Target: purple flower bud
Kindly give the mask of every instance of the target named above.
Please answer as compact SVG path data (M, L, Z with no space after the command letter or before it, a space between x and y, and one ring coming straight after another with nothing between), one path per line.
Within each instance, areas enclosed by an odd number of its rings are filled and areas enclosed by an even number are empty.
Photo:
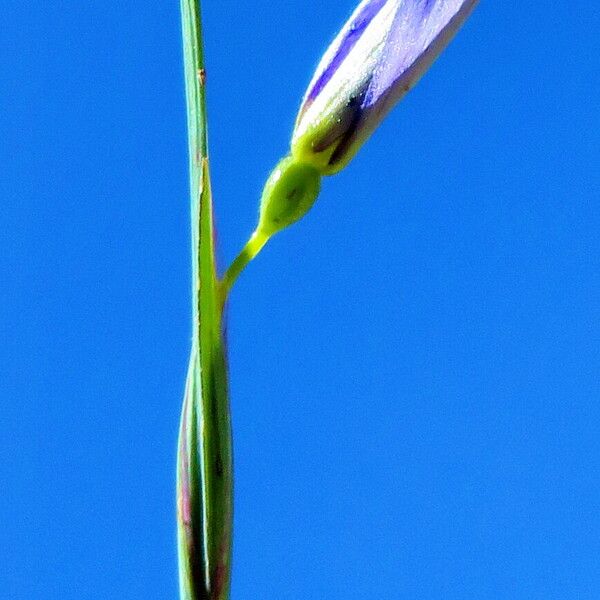
M297 161L311 164L323 174L334 174L346 165L396 102L413 87L445 47L472 11L478 0L363 0L325 54L307 91L298 115L292 141L292 154Z

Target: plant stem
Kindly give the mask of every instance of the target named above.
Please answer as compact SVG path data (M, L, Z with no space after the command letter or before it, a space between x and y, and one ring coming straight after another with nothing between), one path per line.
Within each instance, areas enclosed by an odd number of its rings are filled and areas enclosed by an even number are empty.
M251 260L255 258L262 249L270 237L257 229L252 235L244 247L232 263L225 273L220 283L221 293L221 301L224 304L234 283Z
M180 594L181 600L226 600L229 596L231 553L233 500L232 447L228 391L228 381L219 284L216 273L212 201L207 153L205 82L202 42L202 30L199 0L181 0L189 145L191 209L193 327L192 346L180 429L177 470L177 506Z

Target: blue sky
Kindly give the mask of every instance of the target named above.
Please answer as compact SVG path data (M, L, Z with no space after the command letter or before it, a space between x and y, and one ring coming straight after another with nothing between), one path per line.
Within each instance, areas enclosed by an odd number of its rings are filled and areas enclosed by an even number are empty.
M233 600L255 598L596 599L600 585L600 335L599 14L583 2L518 5L483 1L448 50L343 173L324 182L322 196L304 221L275 238L235 286L228 317L236 486ZM3 596L12 600L175 598L177 592L173 487L176 437L190 335L188 209L185 116L177 2L6 2L0 37L0 162L0 288L0 481L0 578ZM221 264L230 262L254 226L257 202L265 177L286 148L299 101L321 53L354 6L350 0L287 2L283 10L264 0L249 3L205 1L211 157Z

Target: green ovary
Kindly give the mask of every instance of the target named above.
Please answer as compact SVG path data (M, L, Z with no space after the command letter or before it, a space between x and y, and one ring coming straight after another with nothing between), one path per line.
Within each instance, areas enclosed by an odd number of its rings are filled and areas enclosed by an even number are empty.
M313 205L319 193L321 176L314 166L300 162L290 156L281 160L271 174L265 186L261 201L258 231L269 237L301 219Z

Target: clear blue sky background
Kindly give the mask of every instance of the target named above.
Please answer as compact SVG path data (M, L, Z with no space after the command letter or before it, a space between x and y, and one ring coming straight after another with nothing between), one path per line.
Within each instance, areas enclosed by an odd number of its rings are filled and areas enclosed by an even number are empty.
M587 2L515 3L483 1L455 42L343 173L325 182L322 197L305 221L276 238L239 281L228 314L235 443L236 493L233 599L597 599L600 587L600 117L600 13ZM44 2L4 0L0 36L0 364L0 596L11 600L173 599L177 593L173 486L176 437L190 335L188 185L178 2ZM205 1L212 169L222 264L231 260L253 227L262 182L285 150L298 103L320 54L353 7L353 0Z

